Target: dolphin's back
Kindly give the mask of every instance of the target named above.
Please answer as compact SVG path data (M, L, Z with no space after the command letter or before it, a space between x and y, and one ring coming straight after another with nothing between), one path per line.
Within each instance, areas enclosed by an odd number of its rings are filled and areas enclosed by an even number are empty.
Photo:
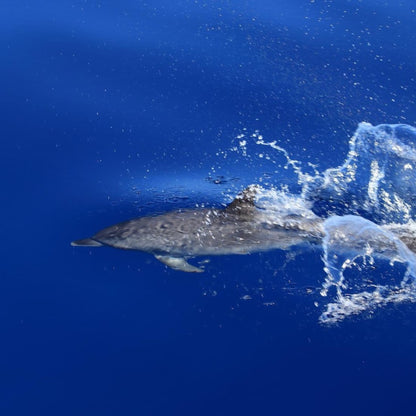
M111 226L100 231L92 237L92 240L117 248L139 250L155 253L176 253L184 255L190 255L201 252L204 247L208 252L211 247L224 245L224 238L230 239L230 229L235 228L233 218L225 218L225 214L220 210L210 209L206 210L177 211L153 217L145 217L134 219Z

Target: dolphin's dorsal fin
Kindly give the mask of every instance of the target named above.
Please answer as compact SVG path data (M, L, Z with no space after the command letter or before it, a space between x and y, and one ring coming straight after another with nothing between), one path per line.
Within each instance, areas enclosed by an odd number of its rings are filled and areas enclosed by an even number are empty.
M259 187L256 185L250 185L244 190L236 196L236 198L227 206L225 210L226 212L241 213L246 213L252 211L255 207L255 200Z

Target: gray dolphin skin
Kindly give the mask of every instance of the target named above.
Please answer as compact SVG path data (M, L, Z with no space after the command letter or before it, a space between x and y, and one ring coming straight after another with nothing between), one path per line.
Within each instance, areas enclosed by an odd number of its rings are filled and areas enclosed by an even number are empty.
M173 269L188 272L202 272L203 268L191 265L186 261L192 257L210 255L245 254L276 249L287 249L292 246L307 243L321 243L324 233L321 219L315 215L307 218L296 215L289 215L277 218L264 210L257 208L254 202L258 187L252 184L236 197L226 208L185 210L170 212L160 215L134 219L111 226L100 231L90 238L74 241L70 244L74 246L87 246L91 247L108 246L122 249L137 250L153 254L155 258Z

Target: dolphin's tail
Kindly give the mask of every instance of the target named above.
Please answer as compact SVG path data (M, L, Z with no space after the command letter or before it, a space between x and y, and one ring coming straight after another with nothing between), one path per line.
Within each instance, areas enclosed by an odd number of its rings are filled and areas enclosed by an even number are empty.
M71 242L72 247L73 246L81 246L94 247L98 247L103 246L103 244L95 240L90 238L88 238L84 239L78 240Z

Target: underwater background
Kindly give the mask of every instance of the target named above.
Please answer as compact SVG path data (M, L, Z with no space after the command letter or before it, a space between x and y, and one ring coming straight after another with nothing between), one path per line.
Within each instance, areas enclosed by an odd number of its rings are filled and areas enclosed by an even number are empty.
M0 47L2 220L0 279L0 415L332 415L397 415L413 413L416 366L416 259L385 227L414 230L416 182L416 4L410 1L351 0L225 1L5 1L0 4ZM222 207L253 182L263 187L266 207L300 216L311 211L325 219L327 236L322 247L206 258L205 273L189 274L171 270L146 253L100 248L70 247L70 241L90 236L106 226L132 218L184 208ZM379 237L393 246L385 258L378 258L374 240ZM342 246L359 242L358 254L340 250L339 232L343 232Z

